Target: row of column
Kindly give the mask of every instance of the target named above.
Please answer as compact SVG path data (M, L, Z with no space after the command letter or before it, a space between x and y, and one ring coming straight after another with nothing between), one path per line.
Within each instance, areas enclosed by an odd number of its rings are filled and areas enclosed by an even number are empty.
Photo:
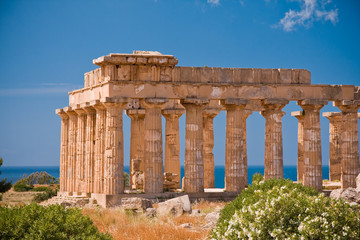
M122 112L126 102L98 102L91 105L82 105L75 109L65 108L57 113L62 117L61 143L60 192L118 194L124 192L123 159L123 135ZM148 193L159 193L163 191L163 153L161 116L166 117L165 140L165 171L177 174L177 183L176 187L180 188L180 169L179 118L185 111L181 108L163 109L168 100L160 98L141 99L142 109L129 109L125 111L131 119L130 173L140 171L144 173L144 191ZM180 100L186 112L185 161L185 175L183 185L185 192L203 192L205 188L215 188L214 173L214 156L212 152L214 144L213 118L219 113L219 109L209 108L208 101L196 98ZM299 120L298 129L298 180L307 186L313 186L321 191L322 185L322 169L320 123L320 109L328 102L324 101L303 100L298 102L304 111L291 113ZM225 187L228 192L239 192L247 186L246 122L252 111L244 110L249 101L245 99L227 99L220 102L227 112L226 132ZM334 103L342 110L341 121L330 120L334 135L331 139L339 139L340 145L334 151L339 153L333 155L335 160L331 160L331 168L335 168L341 158L340 169L331 174L331 180L340 178L344 186L352 186L359 171L359 159L357 121L358 104L343 102ZM284 113L281 109L289 102L281 99L269 99L262 101L263 110L261 114L265 117L265 179L283 177L282 117Z

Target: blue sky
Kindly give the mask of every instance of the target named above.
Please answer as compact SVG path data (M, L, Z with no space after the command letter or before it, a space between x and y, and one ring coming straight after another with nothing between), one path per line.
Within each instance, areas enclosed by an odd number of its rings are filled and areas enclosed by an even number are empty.
M55 109L68 106L67 92L83 87L83 74L95 68L92 64L92 59L111 53L130 53L134 50L155 50L165 54L171 54L177 57L181 66L255 67L260 68L304 68L312 71L312 84L343 84L360 85L360 1L296 0L155 0L54 1L50 0L38 1L1 0L0 5L0 153L6 166L41 165L58 165L60 145L60 118L54 113ZM264 118L255 111L247 120L248 130L248 165L262 165L264 160ZM296 103L292 102L283 109L286 113L283 119L284 165L295 165L297 157L297 120L289 115L291 111L301 110ZM224 165L226 113L222 113L214 119L215 137L215 164ZM321 118L323 163L328 165L328 119ZM124 116L125 134L125 164L129 163L129 118ZM185 115L180 118L182 164L184 160L184 132ZM330 105L323 108L323 111L340 111Z

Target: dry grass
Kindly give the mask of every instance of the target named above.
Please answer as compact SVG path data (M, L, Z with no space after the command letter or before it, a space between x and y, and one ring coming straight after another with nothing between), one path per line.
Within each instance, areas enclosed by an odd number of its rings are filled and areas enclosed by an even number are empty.
M191 216L187 214L177 217L164 216L164 217L148 219L144 214L130 214L120 209L84 209L83 214L88 215L101 232L108 232L116 239L125 239L130 240L134 239L138 240L162 240L160 239L168 240L187 239L185 240L198 239L207 239L210 230L201 228L205 225L205 215ZM204 213L209 213L224 206L226 203L212 203L201 201L192 205L192 209L198 209ZM192 227L190 230L179 226L184 223L190 223Z

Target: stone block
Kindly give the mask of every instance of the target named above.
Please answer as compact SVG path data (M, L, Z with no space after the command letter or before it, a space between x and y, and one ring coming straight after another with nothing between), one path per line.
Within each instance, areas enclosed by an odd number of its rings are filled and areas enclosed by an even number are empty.
M180 197L174 198L158 204L157 214L161 216L168 215L179 216L183 214L183 212L186 212L191 213L191 206L188 194Z
M150 200L142 198L134 197L132 198L122 198L121 201L121 207L126 210L128 210L140 212L140 211L143 212L147 209L150 208L152 208L152 204Z

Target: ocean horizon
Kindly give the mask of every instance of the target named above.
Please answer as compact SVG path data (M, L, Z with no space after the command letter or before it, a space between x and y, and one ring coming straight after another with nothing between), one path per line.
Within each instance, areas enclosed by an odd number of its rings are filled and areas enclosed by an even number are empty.
M46 171L49 174L55 177L55 178L59 178L59 166L2 166L0 169L1 172L0 177L0 181L4 178L14 183L24 176L24 174L29 175L34 172ZM221 165L217 165L215 168L215 188L224 188L225 170L225 166ZM297 167L292 165L293 166L284 166L284 178L289 179L295 181L297 180ZM258 173L264 174L264 166L258 165L248 165L248 182L250 185L253 174ZM323 179L329 179L329 166L323 166L322 170L323 174ZM184 166L181 166L181 177L185 176L184 175ZM124 171L129 173L129 166L124 166Z

